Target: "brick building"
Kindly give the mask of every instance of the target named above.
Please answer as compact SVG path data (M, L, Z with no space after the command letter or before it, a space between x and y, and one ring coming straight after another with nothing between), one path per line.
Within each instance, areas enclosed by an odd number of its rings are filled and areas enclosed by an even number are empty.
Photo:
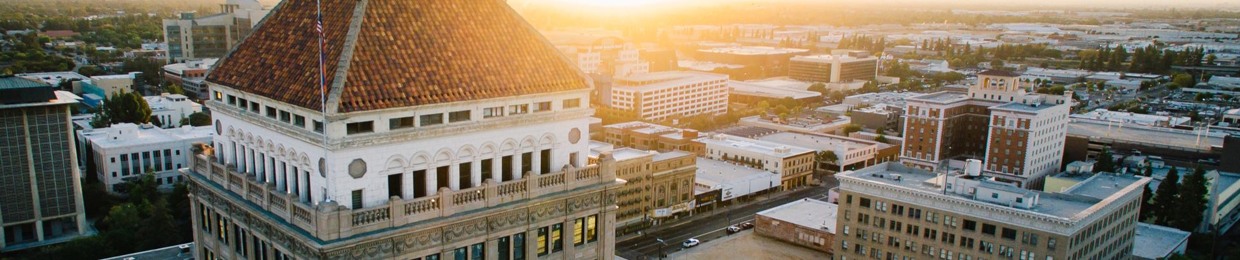
M836 230L836 221L838 210L838 205L822 201L810 199L803 199L756 213L755 219L755 233L797 245L832 254Z

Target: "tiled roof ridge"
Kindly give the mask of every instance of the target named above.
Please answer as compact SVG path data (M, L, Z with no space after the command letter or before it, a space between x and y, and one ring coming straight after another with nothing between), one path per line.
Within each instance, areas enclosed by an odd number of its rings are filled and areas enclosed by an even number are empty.
M361 25L365 18L366 8L370 0L359 0L356 6L345 37L342 52L339 56L336 65L337 72L334 75L335 77L329 81L328 91L324 105L326 114L337 114L340 106L340 100L347 82L349 68L353 58L353 53L356 48L358 36L360 35Z

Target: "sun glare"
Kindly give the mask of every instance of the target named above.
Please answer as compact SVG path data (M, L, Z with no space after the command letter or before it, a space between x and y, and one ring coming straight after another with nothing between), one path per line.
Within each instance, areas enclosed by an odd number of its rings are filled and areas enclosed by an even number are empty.
M555 0L557 1L572 4L595 6L602 7L639 7L652 5L660 1L658 0Z

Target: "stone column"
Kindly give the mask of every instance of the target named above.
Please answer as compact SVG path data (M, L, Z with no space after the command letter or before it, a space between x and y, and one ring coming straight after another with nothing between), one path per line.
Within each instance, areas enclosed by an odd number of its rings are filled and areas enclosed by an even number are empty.
M412 172L406 171L402 173L402 198L414 198L415 194L414 193L414 184L413 180L414 176L413 176Z
M482 178L481 171L482 173L481 164L481 160L474 160L471 162L471 170L470 174L471 178L471 187L477 187L481 185ZM490 255L492 254L487 254Z
M522 169L522 163L523 155L521 151L516 151L512 157L512 170L513 174L512 179L517 180L521 179L523 174Z
M491 176L489 176L493 181L494 183L498 183L502 182L502 173L503 175L502 166L502 156L497 154L492 158L491 169Z
M539 175L544 174L541 170L541 153L539 150L535 149L536 150L530 154L532 154L531 165L531 170L533 173L533 175Z
M437 167L429 167L426 171L426 176L427 182L424 184L426 188L428 196L435 195L437 194L438 176Z
M460 176L459 167L457 163L451 163L447 166L449 167L448 186L453 191L460 190L459 183Z

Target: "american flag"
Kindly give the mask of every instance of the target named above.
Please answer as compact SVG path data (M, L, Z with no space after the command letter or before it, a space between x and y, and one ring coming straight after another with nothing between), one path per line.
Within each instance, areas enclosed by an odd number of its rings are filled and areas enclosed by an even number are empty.
M318 9L315 25L315 29L319 39L319 47L320 89L322 102L325 102L326 93L325 77L326 73L325 69L325 39L321 8L321 1L317 1Z

